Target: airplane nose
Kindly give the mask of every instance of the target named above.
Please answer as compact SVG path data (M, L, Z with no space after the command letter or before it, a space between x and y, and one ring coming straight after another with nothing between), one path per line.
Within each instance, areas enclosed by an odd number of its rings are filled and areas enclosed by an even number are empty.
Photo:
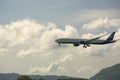
M56 42L58 42L57 38L55 41Z

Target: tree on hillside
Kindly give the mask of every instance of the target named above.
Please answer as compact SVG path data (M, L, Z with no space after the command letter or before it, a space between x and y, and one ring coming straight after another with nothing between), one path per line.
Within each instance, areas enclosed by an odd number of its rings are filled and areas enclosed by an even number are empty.
M41 80L45 80L42 78L38 79Z
M18 77L17 80L32 80L29 76L23 75L22 75Z

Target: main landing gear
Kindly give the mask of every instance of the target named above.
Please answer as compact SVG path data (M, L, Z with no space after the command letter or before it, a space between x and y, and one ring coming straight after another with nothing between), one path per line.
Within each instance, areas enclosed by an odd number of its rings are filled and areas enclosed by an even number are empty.
M59 44L58 42L59 46L61 46L60 42Z
M86 44L85 46L84 44L83 48L87 48Z
M90 45L89 44L85 44L84 43L83 48L87 48L87 46L90 47Z

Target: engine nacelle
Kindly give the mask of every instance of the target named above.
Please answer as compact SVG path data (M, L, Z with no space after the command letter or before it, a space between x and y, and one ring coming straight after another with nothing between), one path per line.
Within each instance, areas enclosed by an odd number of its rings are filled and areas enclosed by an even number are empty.
M73 45L77 47L78 45L79 47L80 43L74 43Z

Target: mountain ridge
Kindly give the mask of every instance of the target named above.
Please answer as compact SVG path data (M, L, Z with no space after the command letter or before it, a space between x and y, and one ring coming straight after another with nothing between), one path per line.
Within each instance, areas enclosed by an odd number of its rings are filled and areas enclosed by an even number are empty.
M115 65L114 65L101 70L100 72L99 72L88 80L120 80L120 63ZM36 80L42 79L45 80L87 80L89 79L82 78L78 78L65 76L63 75L59 76L55 75L25 75L28 76L33 79ZM0 80L17 80L18 77L22 75L23 74L13 73L0 73Z
M41 79L48 80L88 80L83 78L78 78L65 76L49 75L44 75L46 76L40 75L25 75L28 76L32 79L37 80ZM22 75L21 74L15 73L0 73L0 80L17 80L18 77Z
M117 64L110 67L108 67L104 69L103 69L98 73L89 79L90 80L120 80L120 63Z

